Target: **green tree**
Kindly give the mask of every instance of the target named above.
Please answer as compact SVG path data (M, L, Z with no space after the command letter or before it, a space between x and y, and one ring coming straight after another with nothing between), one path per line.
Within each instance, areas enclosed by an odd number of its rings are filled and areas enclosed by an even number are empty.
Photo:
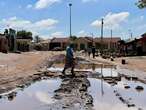
M138 3L135 4L141 9L146 8L146 0L139 0Z
M20 39L29 39L33 40L32 33L33 32L28 32L24 30L20 31L18 31L17 34L17 38Z

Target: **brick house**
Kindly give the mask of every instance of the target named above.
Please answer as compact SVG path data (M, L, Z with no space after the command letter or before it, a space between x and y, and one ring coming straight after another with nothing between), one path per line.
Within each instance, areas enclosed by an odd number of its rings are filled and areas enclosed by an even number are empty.
M77 50L84 50L92 47L93 43L93 39L90 37L81 37L77 38L77 40L75 42L76 47L75 45L76 49Z
M102 48L105 49L116 49L117 51L118 47L118 41L122 40L121 39L120 37L112 37L114 38L106 37L108 38L103 38L101 41L101 38L95 38L94 40L94 44L97 49L100 49L101 47L102 44Z
M50 50L51 50L58 47L62 49L62 50L66 49L66 47L69 43L70 39L69 41L69 38L54 38L50 40L49 49Z
M101 39L100 38L84 37L79 37L77 38L76 39L72 41L68 38L54 38L50 40L49 49L50 50L55 49L53 48L59 47L63 50L67 48L65 47L71 42L73 43L76 50L84 50L92 47L93 44L96 48L96 49L100 49L101 41ZM110 48L117 49L118 47L118 41L122 40L118 37L114 37L116 38L103 38L103 45L104 49L112 49Z

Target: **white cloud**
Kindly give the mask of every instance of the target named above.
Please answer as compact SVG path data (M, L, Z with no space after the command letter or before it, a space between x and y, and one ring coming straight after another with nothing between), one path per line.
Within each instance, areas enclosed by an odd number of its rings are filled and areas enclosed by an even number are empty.
M83 3L92 2L96 2L98 0L82 0Z
M64 0L37 0L36 4L35 2L34 8L39 10L42 9L46 8L56 3L58 3ZM96 2L99 0L80 0L84 3L91 2ZM33 7L33 6L29 4L28 6L27 4L27 7L28 9Z
M42 9L50 6L61 1L62 0L38 0L35 5L35 9Z
M55 32L51 34L51 37L64 37L64 33L62 32Z
M83 30L82 30L78 32L78 35L81 36L86 36L88 34Z
M33 24L37 27L45 27L43 28L53 27L56 23L57 25L58 21L53 19L46 19L39 21Z
M53 96L50 95L49 97L48 93L42 92L36 92L35 95L37 99L41 102L45 103L46 104L51 104L55 102L56 101L51 98Z
M7 27L13 28L17 30L21 30L24 29L30 31L31 31L35 34L37 34L43 31L47 31L55 27L58 23L58 21L53 19L49 19L51 18L40 20L41 21L32 22L28 20L20 19L16 17L11 17L11 18L0 20L0 27L4 29L5 28L9 28Z
M126 20L130 14L129 12L114 13L110 13L112 12L108 13L104 18L103 16L104 20L104 27L109 29L113 28L114 29L119 27L122 22L126 21ZM101 27L101 20L95 20L95 21L91 23L91 26L97 27L97 28Z
M17 28L17 29L26 27L31 24L31 22L26 20L18 19L16 18L18 17L12 17L10 18L1 20L0 23L1 26L6 27Z
M29 4L25 7L28 9L32 8L32 6L33 5Z

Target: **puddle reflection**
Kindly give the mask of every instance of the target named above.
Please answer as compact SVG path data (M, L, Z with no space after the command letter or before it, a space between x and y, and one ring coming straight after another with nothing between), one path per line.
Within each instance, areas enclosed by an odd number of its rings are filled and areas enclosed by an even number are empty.
M46 105L56 101L52 99L52 98L54 94L54 90L56 90L60 85L62 80L60 79L51 79L47 80L43 80L35 83L30 86L31 87L26 88L21 92L22 91L17 91L17 96L12 100L10 101L6 98L10 95L6 95L1 98L3 99L0 99L0 106L1 110L43 110Z
M107 109L114 110L146 110L146 104L145 106L146 98L145 100L146 94L146 85L138 81L138 78L134 77L124 76L118 74L115 68L97 68L96 65L91 65L91 68L85 69L85 72L84 69L80 69L80 71L84 71L83 75L84 74L87 74L83 77L78 77L72 78L68 76L68 77L62 79L58 78L43 80L36 82L28 87L23 89L23 91L14 91L9 94L6 94L1 97L0 102L0 106L1 110L109 110ZM48 69L48 70L52 72L61 72L63 68L57 67L52 67ZM78 72L79 69L74 70Z

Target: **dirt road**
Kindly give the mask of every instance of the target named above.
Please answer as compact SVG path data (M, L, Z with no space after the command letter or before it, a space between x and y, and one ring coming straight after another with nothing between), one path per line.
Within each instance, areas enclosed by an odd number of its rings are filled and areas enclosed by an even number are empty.
M6 54L0 53L0 93L4 92L8 90L10 90L21 84L22 84L28 79L26 78L36 73L45 66L49 58L51 58L53 56L60 54L61 52L57 53L59 52L28 52L26 53L18 54L12 53Z
M26 52L28 53L17 54L13 53L5 54L0 53L0 93L6 92L9 90L11 90L20 85L25 83L27 81L32 80L32 75L39 73L37 72L39 71L47 65L48 65L48 59L50 59L56 55L64 54L64 52ZM111 64L117 65L120 67L119 72L123 74L133 75L133 74L146 80L146 67L145 63L146 61L146 57L140 57L124 58L128 63L125 65L121 65L121 60L122 58L115 59L114 63L109 60L105 60L99 57L98 57L95 59L85 57L85 59L86 59L96 64L112 65ZM37 76L38 78L40 77L38 76ZM131 71L128 70L130 69Z

